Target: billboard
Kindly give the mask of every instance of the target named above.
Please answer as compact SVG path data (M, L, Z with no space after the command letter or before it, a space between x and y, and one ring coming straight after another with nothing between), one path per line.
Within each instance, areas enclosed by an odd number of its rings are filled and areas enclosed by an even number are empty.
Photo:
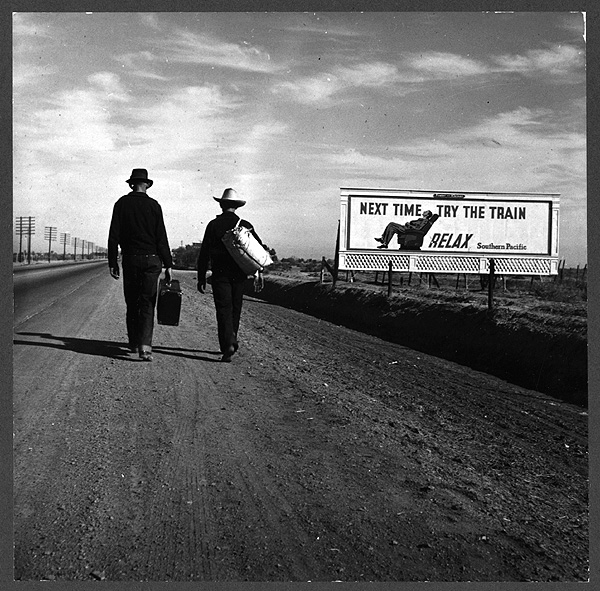
M341 188L340 245L340 269L358 270L361 265L367 270L385 270L391 261L397 270L414 270L420 266L428 272L484 273L493 257L508 274L552 274L557 272L559 195L543 193L503 193Z

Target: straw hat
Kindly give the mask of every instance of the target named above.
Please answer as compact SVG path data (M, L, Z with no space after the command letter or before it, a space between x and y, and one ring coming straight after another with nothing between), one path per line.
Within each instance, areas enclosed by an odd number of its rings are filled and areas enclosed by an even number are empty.
M221 198L213 197L213 199L221 204L221 206L240 207L246 204L246 201L241 199L237 198L237 192L231 188L225 189Z

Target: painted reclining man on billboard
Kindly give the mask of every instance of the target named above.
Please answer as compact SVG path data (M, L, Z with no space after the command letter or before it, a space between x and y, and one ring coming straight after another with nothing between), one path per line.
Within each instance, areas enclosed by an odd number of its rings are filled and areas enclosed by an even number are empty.
M385 228L381 237L375 237L376 241L382 244L376 248L381 249L387 248L394 235L398 235L398 242L401 249L414 250L420 250L424 237L427 233L435 221L439 218L439 214L433 214L430 210L423 212L423 217L410 221L404 224L399 224L391 221Z

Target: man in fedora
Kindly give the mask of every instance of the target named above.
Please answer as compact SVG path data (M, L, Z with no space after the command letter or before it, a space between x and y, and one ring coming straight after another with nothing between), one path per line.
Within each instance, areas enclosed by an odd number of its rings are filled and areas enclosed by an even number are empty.
M145 192L153 185L146 169L134 169L127 181L132 191L121 197L114 205L108 240L108 262L111 276L115 279L119 279L120 273L118 263L118 247L120 244L122 257L124 294L126 305L126 325L130 350L138 353L141 360L152 361L152 343L158 279L164 265L167 284L171 282L172 258L164 222L161 206Z
M222 238L227 231L235 227L240 219L240 225L249 229L260 244L263 244L250 222L239 218L235 211L247 203L239 197L233 188L226 188L221 198L213 197L220 205L223 212L207 224L197 263L197 283L198 291L205 294L206 284L206 275L209 268L212 272L211 281L218 328L218 338L223 362L230 362L233 355L238 349L239 345L237 338L242 308L244 284L248 275L238 266L225 247ZM260 291L263 276L259 273L255 282L255 289Z

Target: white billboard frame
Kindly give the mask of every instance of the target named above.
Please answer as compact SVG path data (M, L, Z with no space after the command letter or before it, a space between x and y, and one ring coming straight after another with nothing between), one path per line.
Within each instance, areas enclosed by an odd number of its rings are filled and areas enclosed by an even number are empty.
M463 274L487 274L490 270L490 259L494 260L495 273L502 275L557 275L558 269L560 195L556 193L437 191L341 187L340 192L340 213L338 269L342 271L389 271L407 272ZM368 216L378 216L377 227L381 228L390 221L401 223L420 216L426 209L441 216L428 232L420 250L405 250L390 242L388 249L378 248L379 244L375 241L374 221ZM504 240L487 240L476 234L483 229ZM452 234L457 223L472 230L463 234ZM526 233L527 239L515 242L520 232ZM464 216L460 222L451 218L452 213L458 218ZM448 232L443 232L444 224L449 228ZM473 212L482 214L478 220Z

